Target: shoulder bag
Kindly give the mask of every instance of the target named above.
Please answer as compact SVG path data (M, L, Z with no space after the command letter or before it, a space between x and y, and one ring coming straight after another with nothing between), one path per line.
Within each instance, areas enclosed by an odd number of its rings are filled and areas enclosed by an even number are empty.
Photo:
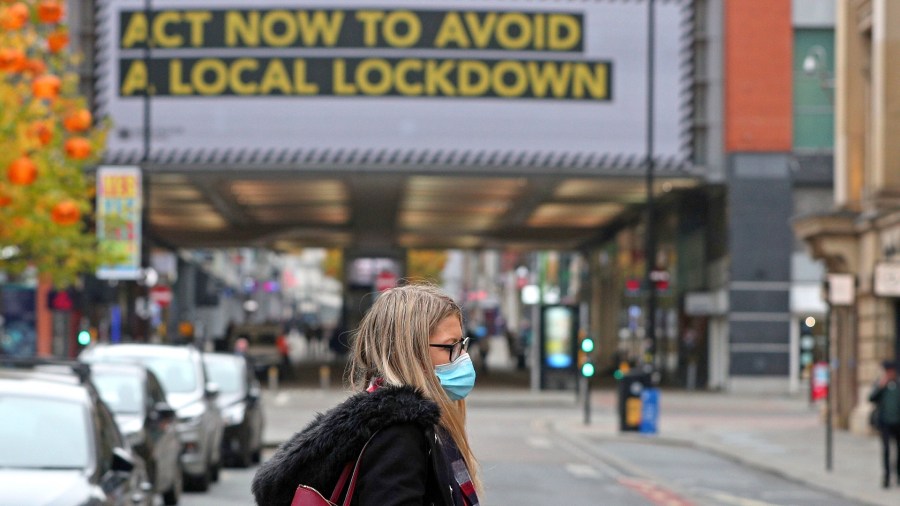
M326 499L320 492L313 488L305 485L298 485L292 500L291 506L337 506L337 502L340 498L345 486L347 486L345 498L343 502L343 506L349 506L351 503L359 472L363 455L367 446L374 436L374 433L363 447L354 465L352 461L347 463L339 478L330 498ZM347 483L349 478L349 486Z

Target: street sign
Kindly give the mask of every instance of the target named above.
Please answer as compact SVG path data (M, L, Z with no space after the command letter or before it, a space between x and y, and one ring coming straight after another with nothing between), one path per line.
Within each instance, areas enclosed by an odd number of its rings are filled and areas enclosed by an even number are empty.
M375 289L379 292L387 290L396 286L397 280L397 276L393 273L387 270L383 270L377 275L375 283Z
M828 299L829 303L835 306L846 306L853 305L855 297L855 280L853 274L828 274Z
M150 300L159 306L164 308L170 305L173 299L173 294L170 287L162 285L158 285L151 288L150 293Z
M880 263L876 264L874 274L874 291L876 295L884 297L900 297L900 262L888 262L886 263Z

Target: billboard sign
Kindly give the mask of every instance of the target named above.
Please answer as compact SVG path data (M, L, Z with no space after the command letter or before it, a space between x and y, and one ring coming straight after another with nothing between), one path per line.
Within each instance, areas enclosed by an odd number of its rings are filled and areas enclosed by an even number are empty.
M111 252L119 262L113 264L100 266L97 271L97 278L113 280L136 280L141 278L142 180L140 169L135 167L113 167L105 166L98 169L96 182L97 214L97 234L101 249Z
M284 0L154 0L146 11L144 0L98 0L96 69L98 112L114 121L107 149L108 163L135 163L143 154L145 122L150 122L150 159L158 163L196 163L390 165L485 165L510 166L639 167L646 155L647 111L647 1L464 0L423 2L410 0L337 0L316 6ZM655 156L661 168L687 165L690 147L691 2L684 0L656 1L655 116ZM145 121L144 96L151 104Z

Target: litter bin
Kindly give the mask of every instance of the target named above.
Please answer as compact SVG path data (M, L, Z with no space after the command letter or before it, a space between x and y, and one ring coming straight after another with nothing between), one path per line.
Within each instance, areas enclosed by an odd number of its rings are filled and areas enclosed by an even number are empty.
M639 425L639 431L643 434L658 434L659 406L659 389L654 387L649 388L644 388L641 395L641 419Z
M628 373L618 380L618 403L619 425L620 431L639 431L641 427L643 405L642 398L642 393L647 389L651 387L651 376L649 372L635 370Z

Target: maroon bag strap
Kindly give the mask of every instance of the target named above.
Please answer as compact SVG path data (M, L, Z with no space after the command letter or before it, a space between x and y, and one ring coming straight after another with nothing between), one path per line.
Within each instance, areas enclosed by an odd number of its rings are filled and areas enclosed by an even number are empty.
M340 495L346 484L351 472L353 469L353 462L348 462L342 472L330 498L330 502L336 504L340 497Z
M362 448L354 466L352 461L347 463L336 485L330 498L330 502L336 504L347 482L350 477L350 482L343 505L349 506L351 502L355 488L364 452L368 445L377 433L377 431L369 439ZM352 479L351 476L351 468L352 470Z

